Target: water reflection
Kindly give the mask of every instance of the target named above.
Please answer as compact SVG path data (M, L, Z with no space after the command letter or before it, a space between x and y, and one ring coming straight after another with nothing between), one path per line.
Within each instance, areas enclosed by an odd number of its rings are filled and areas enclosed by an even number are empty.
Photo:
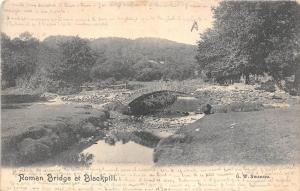
M130 141L126 143L121 142L117 142L113 145L105 143L105 141L101 140L84 150L79 154L84 156L87 155L93 155L91 164L94 165L106 163L130 163L149 164L153 164L153 149L136 143L132 141Z
M113 132L106 136L104 140L100 140L96 142L84 150L79 154L80 158L84 158L79 163L86 161L85 165L93 165L107 163L130 163L149 164L153 164L153 150L159 142L160 138L156 136L149 132L141 131L136 131L132 132Z

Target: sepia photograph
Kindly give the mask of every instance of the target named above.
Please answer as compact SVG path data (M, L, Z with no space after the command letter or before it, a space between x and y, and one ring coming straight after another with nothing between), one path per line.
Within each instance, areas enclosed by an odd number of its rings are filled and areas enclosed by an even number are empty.
M154 168L180 166L186 167L235 166L266 166L299 165L300 161L300 33L300 4L296 1L216 1L124 0L84 1L76 0L52 1L26 0L2 1L1 12L1 166L7 169L22 168L31 169L43 167L86 168L109 165L142 165ZM251 177L257 180L272 179L272 174L258 173L245 175L234 174L235 179ZM35 176L18 174L14 181L21 182L26 180L43 181ZM106 181L113 181L121 178L110 174L99 178ZM94 178L85 174L85 180ZM199 185L191 190L201 190Z

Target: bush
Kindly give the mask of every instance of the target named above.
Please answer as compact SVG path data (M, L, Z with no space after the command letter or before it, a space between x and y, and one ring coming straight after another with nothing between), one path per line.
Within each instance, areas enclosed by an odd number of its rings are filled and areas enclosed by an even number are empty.
M12 84L8 81L6 80L1 80L1 88L2 90L12 86L14 85L10 85Z
M257 87L256 90L263 90L269 92L275 92L276 90L275 82L273 80L269 80L265 82L262 82L260 86L261 87Z
M26 87L33 90L38 89L42 92L48 91L49 87L50 89L52 88L59 87L57 82L49 78L45 75L38 72L37 72L29 78L28 82L26 83Z
M162 75L162 74L158 69L148 68L144 68L143 70L139 72L136 76L136 80L141 81L150 81L157 80L161 79Z

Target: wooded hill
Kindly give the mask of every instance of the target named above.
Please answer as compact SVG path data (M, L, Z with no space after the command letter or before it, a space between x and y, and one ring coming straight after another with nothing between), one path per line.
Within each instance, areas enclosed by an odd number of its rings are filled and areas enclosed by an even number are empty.
M33 88L42 87L78 86L86 82L109 80L131 80L148 81L164 79L174 79L181 80L194 77L197 66L195 58L197 46L189 45L163 39L155 38L139 38L134 40L122 38L110 38L84 39L79 37L65 36L49 36L41 42L26 32L17 37L12 39L4 33L1 34L2 56L2 81L3 79L2 88L14 86L29 86Z

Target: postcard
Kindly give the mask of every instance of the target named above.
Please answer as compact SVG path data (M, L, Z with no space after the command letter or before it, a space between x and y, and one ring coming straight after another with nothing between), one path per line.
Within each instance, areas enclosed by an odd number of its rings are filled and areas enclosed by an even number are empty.
M300 111L299 2L292 1L150 0L5 0L1 5L1 190L6 191L77 191L94 190L193 191L281 191L285 190L296 191L300 189Z

